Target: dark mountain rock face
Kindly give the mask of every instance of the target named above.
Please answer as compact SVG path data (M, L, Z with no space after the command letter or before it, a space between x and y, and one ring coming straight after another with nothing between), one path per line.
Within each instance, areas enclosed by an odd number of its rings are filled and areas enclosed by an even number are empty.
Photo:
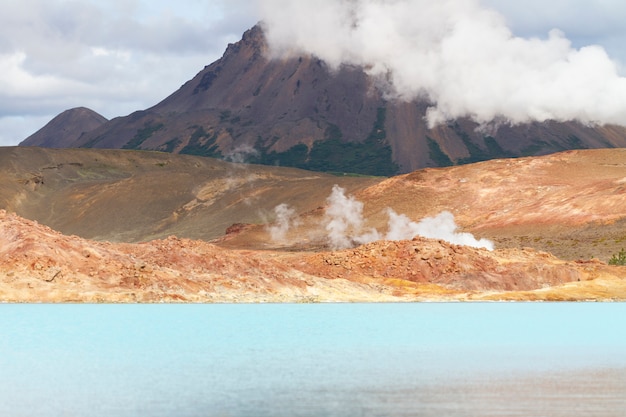
M228 158L272 165L292 166L314 170L350 172L377 175L390 175L426 167L454 165L496 158L546 154L567 149L626 147L626 128L615 126L590 127L574 122L561 123L551 122L513 126L503 125L490 135L480 131L477 124L469 120L461 119L429 129L424 119L429 104L423 101L405 102L387 100L377 85L361 68L345 66L333 72L320 59L305 55L281 60L267 58L267 47L261 26L256 26L245 33L241 41L229 45L221 59L206 67L177 91L154 107L112 120L84 134L56 142L68 147L147 149L178 153ZM39 146L50 146L40 141Z
M20 145L23 146L36 146L54 148L61 148L73 146L83 133L91 131L106 123L107 119L94 111L84 107L79 107L64 111L53 119L41 129L24 140Z

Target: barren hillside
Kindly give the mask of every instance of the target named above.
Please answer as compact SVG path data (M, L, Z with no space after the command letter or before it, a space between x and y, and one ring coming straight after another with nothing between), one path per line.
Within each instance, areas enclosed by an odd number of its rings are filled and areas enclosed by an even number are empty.
M626 300L626 267L608 266L605 262L626 244L626 149L573 151L537 158L507 159L449 168L423 170L392 178L334 176L286 168L233 164L211 159L154 152L1 148L0 157L0 300L8 301L384 301L504 299ZM465 234L473 242L493 241L494 250L451 243L446 236L428 238L406 233L425 229L427 223L437 233L445 229L452 238Z
M528 250L498 250L494 252L453 245L440 241L419 238L398 242L381 241L350 250L294 253L290 252L223 249L209 243L172 237L139 244L131 244L88 241L74 236L65 236L37 223L0 211L0 301L9 302L238 302L425 301L503 299L530 300L626 300L626 277L624 267L609 267L599 262L563 262L549 255Z

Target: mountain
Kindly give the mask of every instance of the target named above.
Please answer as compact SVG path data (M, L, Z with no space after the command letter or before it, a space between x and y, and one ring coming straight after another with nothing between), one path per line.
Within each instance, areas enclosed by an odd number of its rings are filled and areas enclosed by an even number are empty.
M424 119L429 103L422 101L405 102L387 99L380 83L368 76L361 68L345 66L334 72L315 56L304 55L287 59L267 59L267 46L261 26L257 25L245 33L239 42L229 45L221 58L205 68L173 94L151 108L114 119L79 136L73 135L58 142L67 147L145 149L177 153L237 159L271 165L291 166L318 171L335 171L388 176L421 168L462 164L497 158L547 154L570 149L626 147L626 128L619 126L585 126L575 122L550 122L511 126L504 124L488 134L471 120L461 119L429 129ZM30 145L49 146L42 141L28 140Z
M21 142L20 146L37 146L55 148L62 148L70 146L77 141L83 133L91 131L99 127L109 120L92 110L84 107L79 107L67 110L58 115L43 127L39 130Z

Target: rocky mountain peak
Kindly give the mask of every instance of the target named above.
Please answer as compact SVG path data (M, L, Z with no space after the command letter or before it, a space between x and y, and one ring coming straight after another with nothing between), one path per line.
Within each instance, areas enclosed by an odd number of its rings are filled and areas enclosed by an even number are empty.
M85 134L67 134L53 142L39 136L22 143L27 145L108 148L145 149L222 158L245 152L245 161L270 165L292 166L309 170L343 172L386 176L427 167L458 165L497 158L542 155L570 149L626 147L626 128L618 126L587 126L574 122L546 122L512 126L504 124L488 134L476 123L468 119L453 120L431 128L424 119L430 103L418 100L412 101L390 100L378 87L378 82L359 67L345 66L332 70L316 56L303 54L273 59L269 54L261 23L244 32L241 40L228 46L220 59L207 66L178 90L153 107L105 123L90 131L80 127L70 128Z

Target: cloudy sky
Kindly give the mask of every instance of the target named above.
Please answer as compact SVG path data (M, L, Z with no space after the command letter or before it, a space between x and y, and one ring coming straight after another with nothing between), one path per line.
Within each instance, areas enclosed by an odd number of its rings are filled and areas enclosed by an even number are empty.
M310 3L281 0L178 0L174 2L162 0L3 0L0 5L0 145L14 145L36 131L57 114L72 107L86 106L109 118L120 116L154 105L191 78L206 65L220 57L228 43L239 40L243 32L262 19L276 26L275 36L319 36L306 31L307 23L316 19L310 15L319 11L293 5ZM539 51L558 49L571 59L585 62L585 72L569 69L567 73L578 82L589 74L599 74L614 81L594 87L589 94L602 90L620 91L626 72L621 66L626 63L626 4L623 0L524 0L444 0L440 9L432 10L424 6L434 2L421 0L378 1L374 0L320 0L315 3L322 12L335 13L338 5L349 3L366 27L368 5L379 4L376 31L384 24L411 28L441 19L445 22L475 22L485 17L489 31L474 30L487 36L508 30L521 46L519 55L534 62L543 55L528 50L536 46ZM425 91L444 104L433 114L433 120L466 112L446 102L446 93L421 84L418 91ZM338 62L360 62L371 64L378 56L329 56ZM474 116L478 119L503 110L491 107ZM316 47L326 48L326 44L310 45L305 42L297 47L314 51ZM509 48L506 43L494 44L490 53L503 54L498 48ZM557 68L564 66L561 58L547 62L546 66ZM397 86L411 81L398 70ZM515 75L520 80L539 69L529 66L526 73ZM342 29L331 25L323 28L333 36ZM612 122L623 107L608 109ZM508 60L501 60L503 65L520 57L507 54ZM415 37L415 30L406 29L401 32ZM538 114L549 114L549 110L541 108ZM517 105L533 105L522 100ZM402 13L396 21L393 13ZM388 12L388 19L378 19ZM466 106L473 106L470 97ZM588 65L597 59L598 65Z

